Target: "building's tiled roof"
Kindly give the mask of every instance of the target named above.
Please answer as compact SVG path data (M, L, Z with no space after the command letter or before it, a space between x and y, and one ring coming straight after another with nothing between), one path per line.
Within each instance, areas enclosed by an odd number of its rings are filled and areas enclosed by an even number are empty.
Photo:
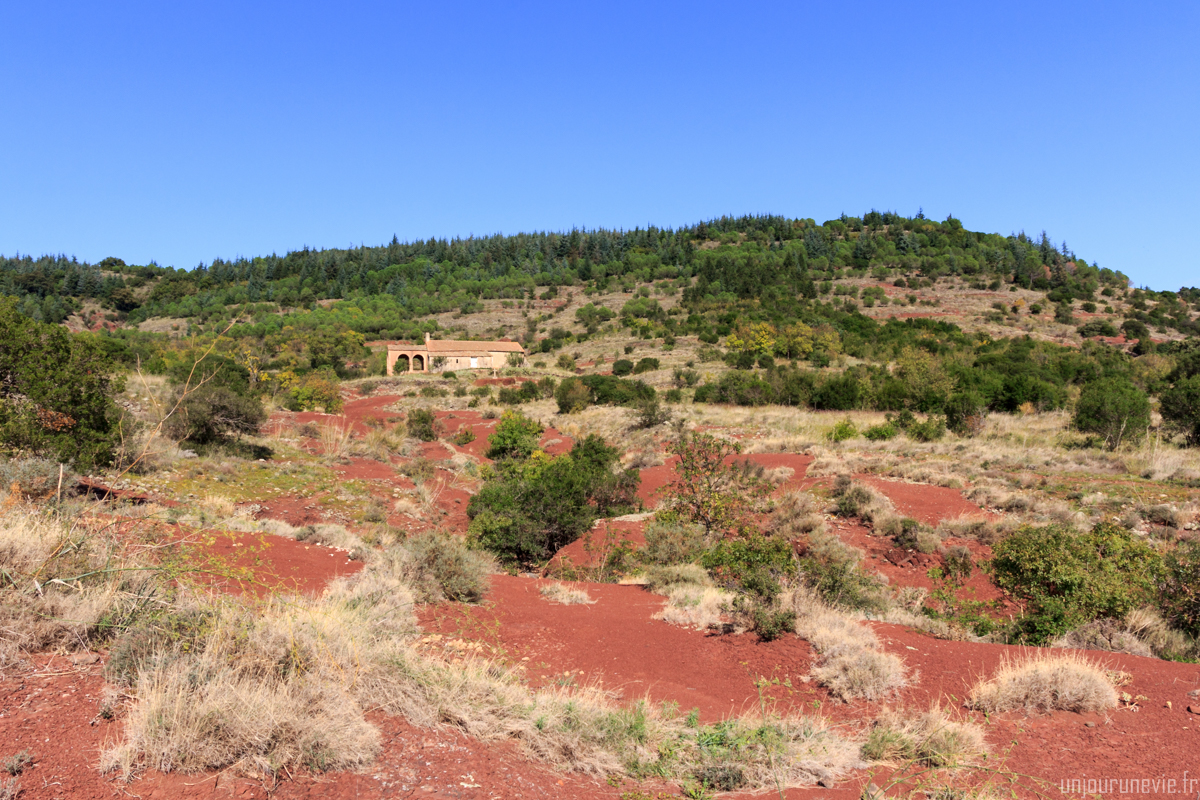
M519 343L509 340L478 341L466 340L441 340L431 339L422 344L412 344L404 342L385 342L389 350L424 351L441 355L466 357L493 352L526 352ZM368 345L378 345L384 342L373 342Z
M524 348L519 343L508 340L482 341L456 340L445 340L429 339L426 344L430 353L448 354L452 351L459 352L483 353L490 352L524 352Z

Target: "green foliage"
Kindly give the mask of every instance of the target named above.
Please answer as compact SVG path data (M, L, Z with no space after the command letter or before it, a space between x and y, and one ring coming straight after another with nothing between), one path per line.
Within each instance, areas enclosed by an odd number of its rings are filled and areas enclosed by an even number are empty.
M1123 443L1135 442L1143 438L1150 423L1150 406L1147 395L1126 379L1120 378L1105 378L1086 384L1077 404L1073 422L1076 428L1085 432L1099 434L1109 449L1115 449Z
M978 394L972 391L953 394L947 401L944 407L946 427L957 435L962 436L973 436L982 430L985 419L983 400Z
M164 430L168 436L202 445L226 440L231 435L235 437L255 434L268 417L261 401L257 398L240 395L222 385L212 386L206 384L177 398L178 404L175 413L167 418Z
M1127 611L1154 599L1156 583L1162 574L1162 559L1154 549L1138 540L1128 531L1112 523L1100 523L1087 533L1077 533L1063 526L1023 527L995 546L991 569L995 584L1028 603L1028 610L1020 625L1020 637L1034 644L1040 644L1072 628L1101 617L1121 618Z
M560 414L576 413L585 409L591 403L591 390L579 378L568 378L561 381L555 391L555 398Z
M613 363L612 370L612 376L623 376L631 374L634 370L634 363L627 359L619 359Z
M406 424L408 435L425 442L432 442L438 438L440 426L432 410L424 408L416 408L409 413L406 420Z
M21 314L14 299L0 297L0 450L11 455L43 456L73 464L80 472L111 463L120 437L119 414L110 397L123 383L113 375L114 366L92 335L72 335L59 326L40 323Z
M885 441L894 438L899 432L897 428L890 422L885 423L869 427L863 431L863 436L871 441Z
M461 447L467 445L476 440L477 437L471 425L463 424L456 432L452 438L452 442L456 445Z
M693 432L680 437L673 444L670 451L679 458L674 481L662 490L667 506L683 518L703 526L707 533L734 531L744 525L747 517L770 492L770 487L753 474L725 462L742 451L739 442L720 439L707 433Z
M657 396L638 401L636 406L635 427L641 429L650 429L664 424L670 420L672 411L662 406Z
M343 403L338 382L335 375L324 371L308 373L296 379L290 383L284 403L289 410L300 411L322 408L327 413L337 413L342 409Z
M915 422L908 426L906 432L909 437L918 442L930 442L937 441L943 438L946 431L946 421L944 417L937 415L932 415L922 422Z
M544 429L539 423L516 411L506 411L497 424L494 431L488 438L489 447L486 457L494 459L526 459L535 451Z
M847 418L840 421L829 431L826 434L826 440L833 442L841 442L855 437L859 433L857 427L852 421Z
M699 558L705 547L705 532L702 526L682 520L676 515L660 512L647 526L644 532L645 546L637 553L644 563L662 565L677 565L691 563Z
M884 606L883 587L878 578L861 567L861 553L840 541L836 536L822 532L813 532L805 546L798 562L805 581L812 588L829 604L854 609L877 609Z
M639 374L659 369L660 363L657 358L646 357L639 360L634 366L632 370L632 374ZM616 374L614 366L614 374Z
M1160 411L1164 421L1170 429L1182 433L1190 446L1200 446L1200 374L1177 381L1174 386L1161 394L1160 401Z
M540 452L526 458L507 458L499 462L468 505L469 537L474 545L492 551L506 566L533 568L542 565L561 548L575 540L598 518L626 513L636 505L636 491L640 481L636 470L615 471L619 453L594 434L576 443L568 454L553 459ZM529 429L522 422L519 433Z
M1200 541L1181 542L1164 556L1163 570L1157 587L1159 603L1165 616L1172 624L1194 637L1200 637Z
M718 583L734 588L744 589L766 598L772 598L780 592L779 580L796 575L797 569L790 543L782 538L754 534L748 537L723 539L702 555L701 563Z

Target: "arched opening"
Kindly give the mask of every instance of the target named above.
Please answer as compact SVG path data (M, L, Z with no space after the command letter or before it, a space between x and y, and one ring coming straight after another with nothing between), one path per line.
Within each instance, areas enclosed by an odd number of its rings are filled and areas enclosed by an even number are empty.
M402 354L398 356L393 369L393 374L404 373L410 371L410 367L409 356L405 354Z
M418 354L414 354L412 358L412 371L424 372L426 368L424 357Z

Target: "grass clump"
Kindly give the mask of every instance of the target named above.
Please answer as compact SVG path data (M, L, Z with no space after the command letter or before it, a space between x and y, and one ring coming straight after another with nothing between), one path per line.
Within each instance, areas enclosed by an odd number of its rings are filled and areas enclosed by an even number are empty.
M482 600L488 589L488 577L495 569L495 564L487 554L468 548L463 539L454 535L431 531L410 537L384 558L397 558L399 570L418 602L440 602L445 600L474 603Z
M983 729L974 723L955 720L937 704L927 711L915 715L886 712L876 721L862 747L863 758L877 762L916 762L932 768L955 768L977 763L987 752Z
M976 684L971 690L968 702L969 707L988 712L998 712L1015 710L1042 711L1064 710L1077 712L1094 712L1116 707L1118 696L1109 674L1094 662L1076 654L1042 654L1019 661L1007 658L991 678Z
M552 602L564 605L592 604L596 602L586 591L580 588L570 587L564 584L555 582L544 585L539 589L540 594Z

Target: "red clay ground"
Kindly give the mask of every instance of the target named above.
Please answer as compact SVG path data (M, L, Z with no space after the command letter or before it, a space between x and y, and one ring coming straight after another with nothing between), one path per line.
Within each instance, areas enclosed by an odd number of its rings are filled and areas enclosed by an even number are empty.
M329 582L338 577L355 573L363 567L362 562L349 560L345 551L320 545L303 543L286 537L265 533L218 532L198 547L207 559L205 565L210 571L198 579L203 583L233 594L253 593L260 596L279 591L314 595L322 592Z

